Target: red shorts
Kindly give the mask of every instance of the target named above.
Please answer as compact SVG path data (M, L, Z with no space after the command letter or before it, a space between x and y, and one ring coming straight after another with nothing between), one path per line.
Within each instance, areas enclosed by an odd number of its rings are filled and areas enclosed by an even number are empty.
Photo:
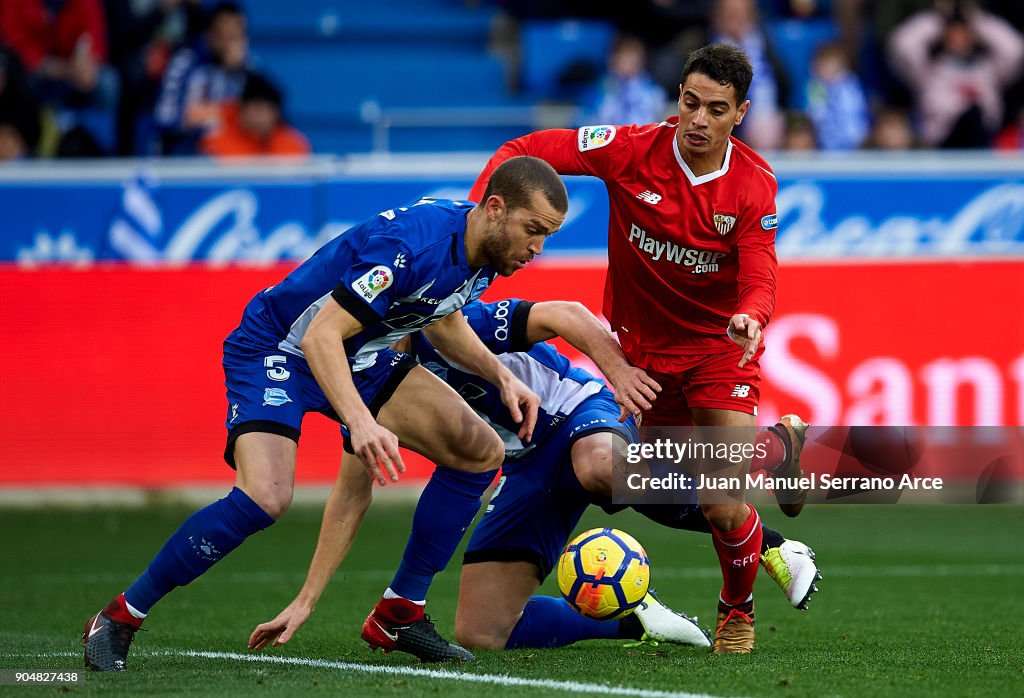
M662 387L652 409L643 415L643 426L692 426L691 408L713 408L730 410L756 415L759 400L760 372L759 359L764 349L763 343L756 355L741 368L737 366L742 356L741 348L725 353L696 355L680 355L674 358L674 362L679 368L671 373L645 369Z

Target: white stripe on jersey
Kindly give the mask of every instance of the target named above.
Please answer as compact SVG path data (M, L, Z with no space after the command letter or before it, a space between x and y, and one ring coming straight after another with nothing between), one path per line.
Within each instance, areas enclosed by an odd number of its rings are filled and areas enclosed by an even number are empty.
M557 371L545 365L527 353L523 352L501 354L497 358L515 375L536 393L541 398L541 409L552 415L559 414L568 415L586 399L600 391L604 385L595 380L583 384L571 379L562 379Z
M285 339L278 343L278 348L282 351L303 358L304 354L301 349L301 342L310 324L315 316L331 296L331 292L328 292L309 305L292 324Z
M384 321L396 322L400 320L400 325L392 329L385 335L368 341L358 350L353 358L353 370L360 371L374 365L378 352L405 336L447 316L463 307L469 300L482 270L481 268L455 292L440 301L430 315L411 313L395 318L384 317ZM313 319L331 296L333 292L328 292L309 305L292 324L285 339L278 343L278 348L282 351L303 358L304 354L301 349L302 340ZM409 296L397 299L398 302L413 302L421 299L427 290L433 285L432 281ZM430 317L429 323L423 321Z

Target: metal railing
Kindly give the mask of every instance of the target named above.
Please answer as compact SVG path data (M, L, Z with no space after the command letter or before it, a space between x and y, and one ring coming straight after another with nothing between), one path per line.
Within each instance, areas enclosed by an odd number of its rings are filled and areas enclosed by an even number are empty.
M567 105L539 105L515 107L448 107L384 108L374 100L368 100L360 106L360 119L372 128L372 152L378 154L389 153L392 128L434 128L516 127L521 125L526 132L549 128L562 128L575 126L581 113L578 107Z

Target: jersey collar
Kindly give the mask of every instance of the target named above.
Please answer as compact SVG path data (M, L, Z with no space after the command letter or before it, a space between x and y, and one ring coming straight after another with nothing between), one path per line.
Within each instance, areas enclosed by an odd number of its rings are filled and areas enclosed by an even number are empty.
M733 148L733 144L731 138L727 143L727 147L722 168L700 176L695 175L683 159L678 147L678 141L673 133L672 143L673 151L677 162L685 174L691 185L699 185L716 179L726 174L729 170Z
M451 249L450 250L452 264L469 273L470 269L466 255L465 238L469 212L465 211L460 215L456 217L456 228L454 232Z

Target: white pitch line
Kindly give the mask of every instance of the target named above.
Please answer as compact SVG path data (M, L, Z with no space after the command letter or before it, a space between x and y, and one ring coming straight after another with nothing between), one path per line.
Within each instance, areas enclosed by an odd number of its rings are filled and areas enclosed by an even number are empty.
M532 679L517 677L506 674L478 674L437 669L333 661L322 659L207 651L160 650L135 653L135 656L170 656L241 661L251 663L278 664L398 676L413 676L433 679L508 686L516 686L566 692L642 698L724 698L702 693L664 691L549 679ZM30 654L10 653L0 653L0 658L51 658L80 657L82 652L43 652Z
M702 693L674 692L614 686L592 683L546 679L530 679L501 674L484 674L412 667L354 663L308 658L201 651L169 651L161 654L212 659L224 659L256 663L280 664L398 676L413 676L433 679L505 686L516 686L567 692L641 698L722 698Z

